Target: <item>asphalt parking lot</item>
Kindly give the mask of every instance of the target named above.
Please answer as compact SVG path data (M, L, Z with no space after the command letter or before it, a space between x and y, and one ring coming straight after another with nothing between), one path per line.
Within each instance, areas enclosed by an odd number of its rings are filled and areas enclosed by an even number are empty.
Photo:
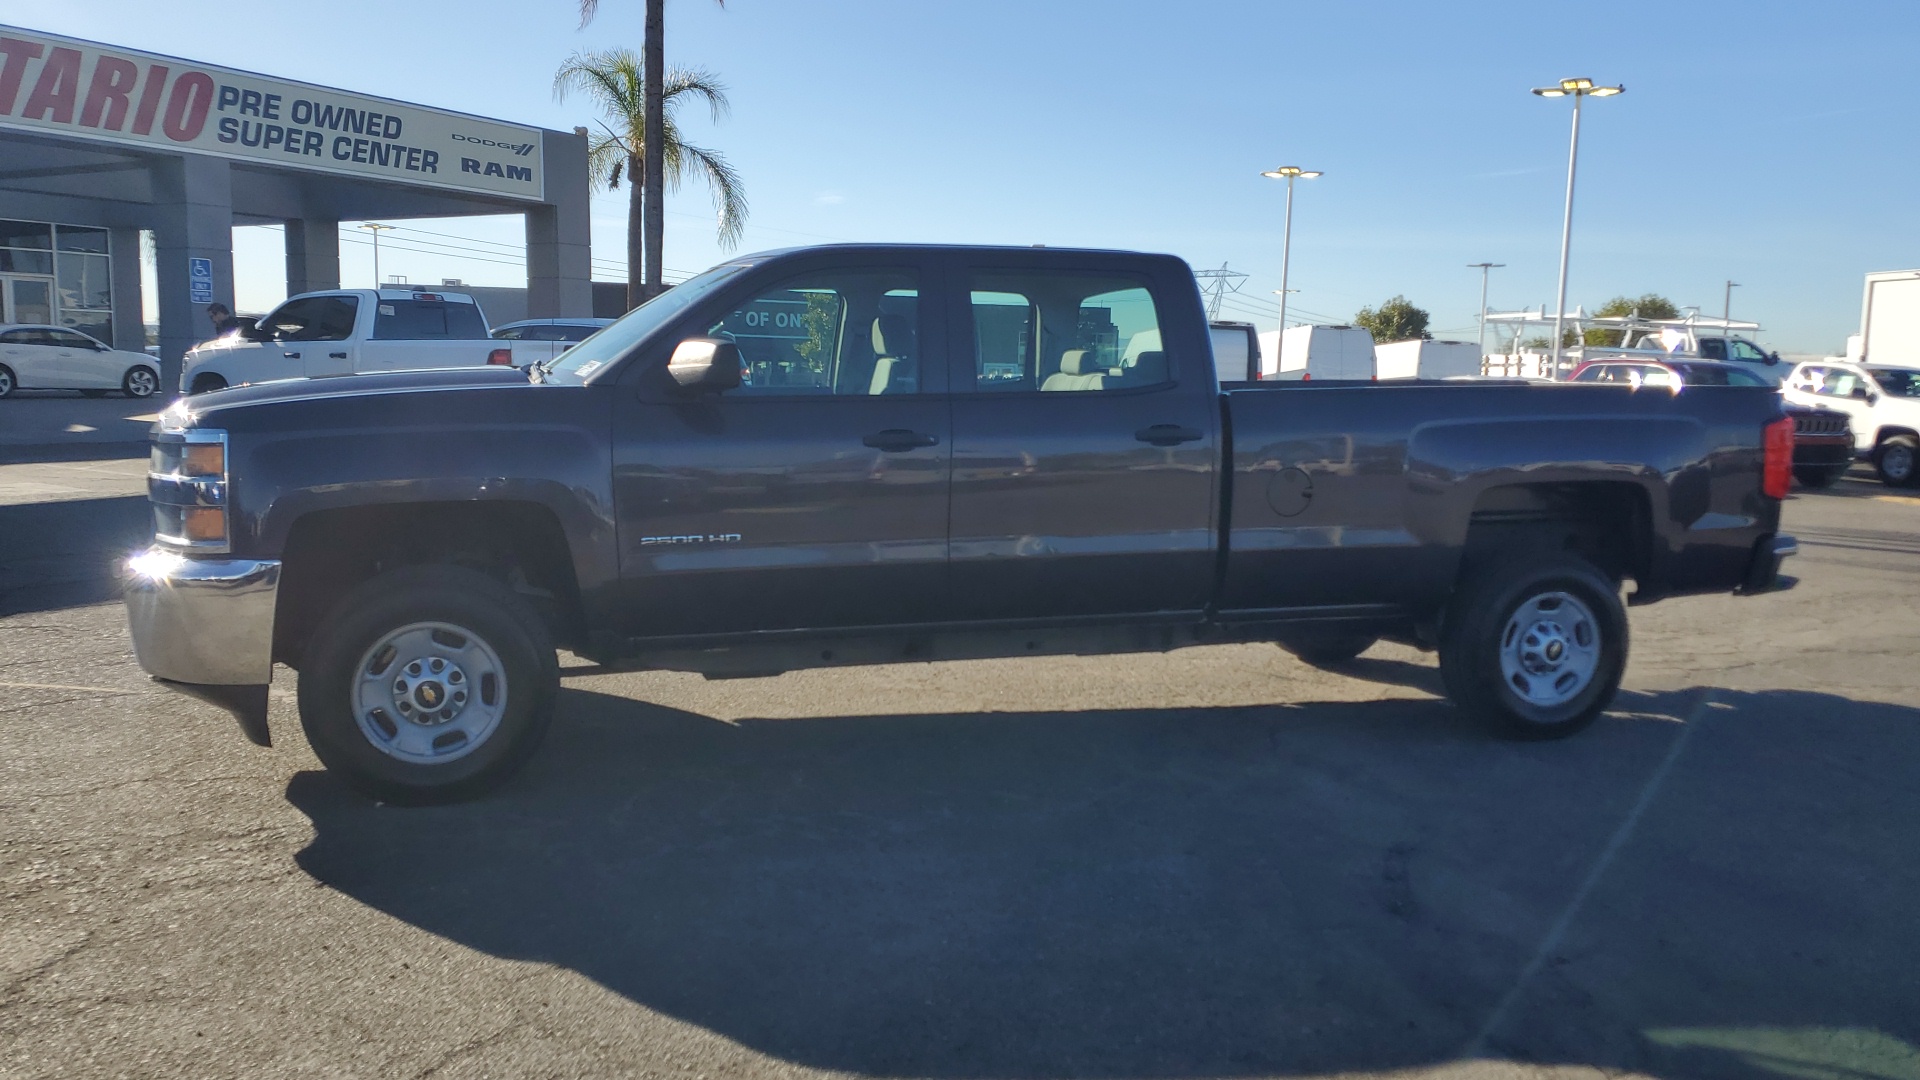
M91 426L114 437L12 443L0 458L0 1076L503 1076L1143 1078L1333 1075L1920 1078L1920 671L1920 501L1859 477L1789 503L1799 588L1763 598L1704 597L1634 610L1634 656L1617 709L1577 740L1536 746L1489 742L1440 699L1432 657L1384 645L1342 670L1316 670L1268 646L1228 646L1156 656L978 662L805 673L721 683L662 672L571 678L541 757L498 797L458 807L406 811L367 803L322 774L299 734L288 676L275 684L273 750L251 747L222 712L152 686L132 661L110 567L147 529L135 402L47 399L0 402L0 432Z

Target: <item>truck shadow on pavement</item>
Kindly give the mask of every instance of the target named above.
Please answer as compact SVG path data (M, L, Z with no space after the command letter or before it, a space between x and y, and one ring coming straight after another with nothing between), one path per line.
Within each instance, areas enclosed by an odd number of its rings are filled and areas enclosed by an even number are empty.
M1578 739L1554 744L1491 743L1442 702L1390 701L1179 710L883 716L731 722L571 689L541 757L500 795L475 804L413 811L374 806L318 772L297 774L287 793L316 829L298 864L317 881L407 923L484 953L570 968L632 1001L789 1063L866 1075L1007 1078L1228 1076L1397 1069L1482 1057L1694 1076L1910 1077L1920 1065L1919 893L1920 711L1811 692L1623 694L1616 711Z
M120 595L119 564L129 554L150 544L154 527L151 506L143 495L44 502L0 504L0 616L81 606L116 599Z

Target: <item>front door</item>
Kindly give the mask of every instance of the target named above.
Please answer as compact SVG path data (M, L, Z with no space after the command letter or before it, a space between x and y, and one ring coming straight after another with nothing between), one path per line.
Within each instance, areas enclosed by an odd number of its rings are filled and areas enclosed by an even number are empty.
M955 404L951 553L955 617L970 619L1049 619L1199 612L1207 603L1213 579L1216 411L1205 326L1166 325L1162 290L1173 286L1129 274L1038 265L1031 269L972 266L956 302L950 383Z
M671 388L660 371L670 346L623 378L614 418L614 477L626 629L629 636L652 637L900 624L939 618L945 611L950 432L941 355L937 305L920 303L929 273L912 260L850 266L844 258L811 271L795 263L746 281L686 318L684 336L724 337L738 343L746 373L742 387L694 398Z

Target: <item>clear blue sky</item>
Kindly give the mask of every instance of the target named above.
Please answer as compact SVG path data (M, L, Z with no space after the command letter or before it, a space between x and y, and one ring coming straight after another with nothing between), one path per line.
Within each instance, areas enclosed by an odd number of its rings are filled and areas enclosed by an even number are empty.
M1248 271L1241 305L1270 327L1280 267L1282 186L1257 174L1289 162L1327 172L1299 189L1294 233L1293 308L1334 322L1398 292L1433 312L1435 330L1471 338L1482 259L1509 264L1493 274L1494 307L1552 304L1570 107L1526 93L1568 74L1627 84L1626 96L1589 103L1583 135L1570 305L1652 290L1718 315L1724 279L1735 279L1734 315L1763 321L1762 341L1788 352L1835 351L1856 327L1863 272L1920 266L1920 152L1909 72L1920 33L1920 1L1618 0L1610 4L1371 2L966 0L667 0L668 62L709 67L731 86L731 120L686 116L690 139L723 152L743 173L753 210L742 251L832 239L1112 246L1177 252L1195 266ZM574 49L641 44L640 0L610 0L583 31L572 0L403 4L363 0L243 5L208 15L149 0L0 1L1 21L563 130L590 120L584 101L553 102L551 72ZM720 259L705 191L693 186L670 200L667 266L693 271ZM514 266L398 253L383 257L384 272L519 285ZM624 194L595 199L595 258L623 261ZM238 276L273 281L279 273L277 236L244 239ZM517 244L515 223L415 222L434 231ZM371 279L364 248L348 247L346 276Z

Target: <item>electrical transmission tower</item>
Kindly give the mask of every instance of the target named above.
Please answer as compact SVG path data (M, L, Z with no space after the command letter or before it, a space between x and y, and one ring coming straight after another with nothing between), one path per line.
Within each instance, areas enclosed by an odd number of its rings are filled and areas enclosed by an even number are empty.
M1202 293L1208 297L1208 317L1210 321L1218 318L1222 299L1227 293L1238 293L1247 274L1229 270L1224 262L1219 269L1195 271L1195 277L1199 280Z

